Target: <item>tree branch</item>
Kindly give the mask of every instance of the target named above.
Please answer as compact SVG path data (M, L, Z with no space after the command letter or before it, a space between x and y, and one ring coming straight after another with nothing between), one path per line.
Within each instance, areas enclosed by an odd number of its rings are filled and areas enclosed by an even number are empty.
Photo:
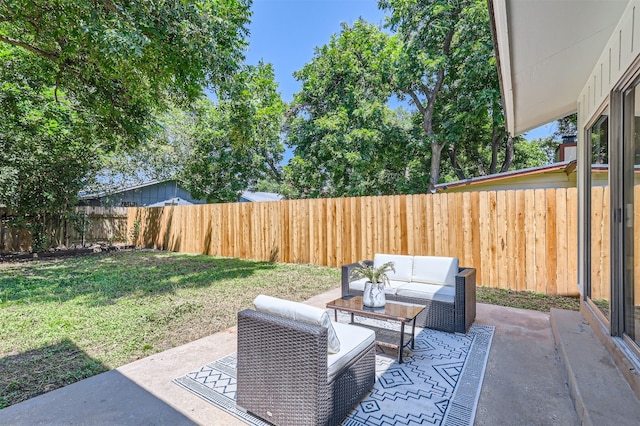
M498 133L498 129L494 126L492 130L491 150L492 152L491 161L489 169L489 174L495 174L497 168L498 154L499 144L501 137Z
M424 115L425 111L424 105L422 103L415 92L416 91L410 90L408 90L407 93L411 98L421 114Z
M421 91L423 91L427 97L427 99L430 99L432 96L432 91L429 89L430 88L423 83L421 81L419 84Z
M24 42L0 35L0 42L2 42L16 46L21 47L29 51L45 58L49 59L53 61L57 61L60 55L53 53L47 52L29 44Z

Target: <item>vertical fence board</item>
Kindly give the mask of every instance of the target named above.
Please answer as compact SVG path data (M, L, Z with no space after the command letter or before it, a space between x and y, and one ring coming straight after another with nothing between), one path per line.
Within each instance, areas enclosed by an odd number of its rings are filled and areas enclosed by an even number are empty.
M557 294L557 288L556 276L557 264L557 240L556 219L556 191L552 189L545 190L546 204L546 213L544 219L546 222L546 230L545 241L546 245L545 249L547 262L545 266L547 282L545 292L552 294Z
M434 230L435 228L435 218L433 202L434 202L434 195L424 195L425 211L426 222L425 223L426 225L424 229L425 231L426 252L425 255L436 255Z
M472 204L471 195L468 191L462 194L461 212L462 214L462 232L460 233L462 237L463 253L464 253L461 262L462 266L473 265L474 263L473 244L473 233Z
M602 249L602 242L603 234L602 229L603 219L602 215L603 201L603 187L593 187L591 191L591 203L592 207L591 216L591 267L591 280L592 298L597 301L603 297L602 286L602 259L601 255Z
M337 210L338 217L342 222L342 231L341 240L342 256L339 265L350 264L353 260L351 254L352 249L353 249L351 217L352 217L351 210L351 203L352 199L340 199L340 203L341 209Z
M439 194L440 200L440 221L441 239L441 243L440 256L449 256L450 252L451 241L450 236L449 218L450 219L448 206L449 200L449 194Z
M568 236L567 205L568 201L566 189L560 188L555 191L555 204L556 208L555 212L556 232L556 262L555 266L556 276L556 294L567 294L567 282L568 256Z
M535 231L536 253L535 260L536 264L535 271L535 278L536 282L533 290L542 293L546 292L546 285L548 280L546 267L547 257L545 252L546 244L546 230L545 217L547 209L546 208L546 195L544 189L535 189Z
M310 246L312 241L316 241L319 237L316 232L318 227L316 225L320 219L318 215L318 211L316 207L319 205L319 202L315 202L311 203L310 200L306 200L306 203L309 204L307 209L307 213L306 217L308 221L309 243ZM319 244L313 244L313 246L309 248L309 263L317 264L319 260ZM321 199L316 201L322 201ZM302 211L301 214L302 217Z
M405 220L406 228L406 253L417 253L418 243L420 236L416 227L416 223L418 219L417 215L416 206L414 203L416 196L412 195L405 196L405 212L406 222Z
M397 241L401 254L409 254L408 235L407 201L408 197L404 196L398 196L397 198L400 219L400 223L398 226L396 223L396 229L399 234L399 241Z
M602 246L600 255L602 260L602 272L601 276L602 280L601 286L602 298L610 301L610 282L611 284L610 275L611 268L610 249L610 213L609 202L610 198L609 185L604 187L603 193L602 214L603 219L602 226Z
M335 222L335 209L336 199L325 199L326 207L325 213L327 221L321 224L325 227L324 231L326 235L325 253L326 257L325 265L335 267L336 265L336 255L338 247L338 242L336 239L336 232L337 228Z
M489 192L479 192L479 227L480 233L479 237L480 247L480 262L483 267L479 277L480 279L479 284L485 286L493 286L493 284L490 280L491 269L490 242L490 237L489 222L488 218L489 214Z
M472 239L473 261L470 265L476 267L476 276L478 280L482 276L484 269L482 262L481 254L480 221L479 213L480 211L480 198L478 192L473 192L471 196L472 216L471 214L472 234Z
M496 193L496 237L497 265L498 269L497 274L497 284L499 288L508 288L508 269L509 265L508 252L509 252L507 231L507 195L505 191L500 191Z
M499 287L498 278L498 271L500 267L497 256L497 230L496 197L496 192L491 190L488 194L488 205L489 209L488 214L488 220L489 226L488 231L489 233L487 237L489 248L489 281L492 287Z
M527 239L525 231L526 213L526 199L524 191L517 191L515 195L515 201L516 217L515 221L516 233L516 237L515 241L516 245L516 279L515 290L520 291L526 290L526 257L526 247Z
M515 289L517 285L517 234L520 232L516 225L517 221L516 194L514 190L510 190L505 193L506 211L506 221L505 225L506 229L506 246L507 248L506 259L507 275L506 273L507 288L511 289Z
M352 198L352 209L351 213L352 231L352 242L353 246L352 257L353 261L357 261L360 259L370 259L365 251L366 245L366 239L365 230L367 225L363 223L362 210L362 198Z
M443 256L443 240L442 236L443 230L442 215L442 194L433 194L433 208L432 212L434 217L433 224L434 253L437 256Z
M525 285L523 290L532 291L536 291L536 250L535 215L535 199L534 190L525 190L525 208L524 212L525 216L524 231L526 237L525 240L525 262L526 266Z
M462 208L463 200L463 193L454 193L453 195L453 223L450 223L450 227L453 231L455 245L455 249L449 252L455 257L459 257L460 261L465 261L464 234L463 224L464 222L464 217ZM467 263L463 263L463 265L467 265Z

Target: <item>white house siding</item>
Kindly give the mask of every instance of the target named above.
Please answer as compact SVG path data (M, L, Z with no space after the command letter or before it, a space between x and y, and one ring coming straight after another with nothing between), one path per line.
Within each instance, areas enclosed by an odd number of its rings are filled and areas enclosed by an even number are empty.
M621 19L612 34L609 40L577 100L578 104L578 128L582 129L595 115L606 100L610 92L625 75L625 73L636 59L640 51L640 0L630 0ZM579 144L583 142L585 132L578 132Z

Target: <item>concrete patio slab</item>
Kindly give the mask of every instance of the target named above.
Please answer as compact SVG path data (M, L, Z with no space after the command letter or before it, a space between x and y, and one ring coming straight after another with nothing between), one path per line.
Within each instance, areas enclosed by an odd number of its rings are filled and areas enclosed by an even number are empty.
M551 309L551 322L557 348L564 365L565 375L579 416L583 425L605 425L620 426L640 424L640 401L616 365L611 354L596 336L586 319L579 312Z
M548 313L503 307L492 305L478 304L476 322L496 327L487 365L481 394L476 414L475 426L546 425L581 425L573 404L565 378L562 362L556 350Z
M236 327L148 357L4 409L0 411L0 425L92 425L190 424L213 425L239 425L244 424L171 381L176 378L236 350ZM477 322L496 327L476 417L476 425L552 424L579 425L554 345L548 314L488 305L478 304ZM340 289L335 289L311 298L307 303L321 307L327 302L340 296Z

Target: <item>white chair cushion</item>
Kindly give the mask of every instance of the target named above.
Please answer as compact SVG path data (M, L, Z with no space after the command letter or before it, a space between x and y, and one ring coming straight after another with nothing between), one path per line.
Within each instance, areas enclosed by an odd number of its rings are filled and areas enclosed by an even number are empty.
M407 283L403 281L389 281L390 286L385 286L384 291L385 289L385 294L389 294L393 295L396 294L396 289L400 286ZM350 289L364 292L365 283L368 281L366 278L362 278L357 280L350 282L349 287Z
M336 332L340 341L342 342L340 352L328 355L328 382L331 382L342 370L346 366L359 354L375 341L375 334L373 330L349 324L337 323L333 323Z
M413 260L414 256L404 255L380 254L375 254L374 259L374 266L378 267L390 261L394 263L395 272L391 271L387 273L389 280L398 281L403 281L407 282L411 281L411 276L413 268Z
M413 270L411 282L437 284L451 286L455 286L455 277L459 271L458 258L450 257L422 256L414 256Z
M323 309L297 302L282 299L264 295L258 295L254 300L254 305L257 311L266 312L283 317L302 322L307 324L323 326L328 330L327 336L329 353L337 353L340 351L341 343L337 335L327 312Z
M421 283L407 283L397 289L397 296L407 297L439 301L449 303L455 303L455 287L451 286Z

